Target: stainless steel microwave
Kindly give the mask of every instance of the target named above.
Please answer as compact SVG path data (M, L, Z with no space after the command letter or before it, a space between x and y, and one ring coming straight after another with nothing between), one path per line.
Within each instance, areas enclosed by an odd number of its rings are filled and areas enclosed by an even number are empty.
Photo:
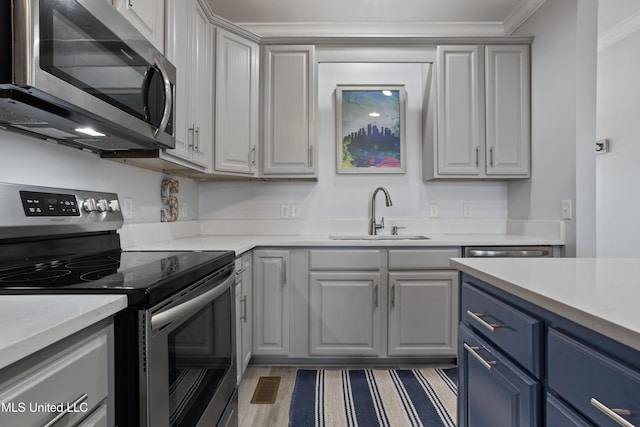
M120 14L111 4L104 0L3 0L0 4L0 126L96 152L127 150L145 150L175 147L174 125L175 115L175 67Z

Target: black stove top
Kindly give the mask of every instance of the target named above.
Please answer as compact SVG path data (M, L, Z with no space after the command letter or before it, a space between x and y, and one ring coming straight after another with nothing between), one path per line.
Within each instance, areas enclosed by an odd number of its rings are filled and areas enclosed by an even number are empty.
M234 251L206 251L200 252L178 251L157 251L131 252L115 250L105 252L84 257L80 256L42 260L17 267L0 267L0 293L21 294L30 293L120 293L128 295L130 305L149 306L161 300L205 276L229 264L233 265Z

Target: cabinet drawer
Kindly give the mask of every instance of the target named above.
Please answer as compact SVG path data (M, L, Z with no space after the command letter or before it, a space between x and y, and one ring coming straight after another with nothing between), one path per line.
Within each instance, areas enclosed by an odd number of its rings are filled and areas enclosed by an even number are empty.
M640 414L638 410L640 391L640 373L625 366L605 355L554 329L549 329L547 340L548 379L549 387L555 391L566 401L589 418L599 426L620 426L612 418L618 417L633 425L640 426ZM611 414L606 415L607 408L615 409L620 415ZM625 409L630 411L630 415L624 414ZM602 405L599 410L598 402Z
M24 376L0 388L0 402L11 410L2 412L2 425L9 425L14 427L44 425L57 416L50 407L35 405L55 405L62 404L62 409L71 411L61 421L61 425L74 425L102 402L108 396L108 339L106 334L101 334L64 355L54 355Z
M379 270L381 263L381 252L378 250L309 250L309 263L310 269L315 270Z
M550 394L547 394L546 401L546 426L555 427L594 427L593 424L589 423L559 400Z
M537 377L541 376L541 346L543 325L540 320L533 318L517 309L497 299L485 292L465 282L462 286L461 303L461 320L470 326L480 334L498 346L507 354Z
M419 270L423 269L444 268L450 270L449 259L461 256L461 248L443 248L441 249L411 250L389 250L389 270L395 270L400 269L404 270L415 269Z

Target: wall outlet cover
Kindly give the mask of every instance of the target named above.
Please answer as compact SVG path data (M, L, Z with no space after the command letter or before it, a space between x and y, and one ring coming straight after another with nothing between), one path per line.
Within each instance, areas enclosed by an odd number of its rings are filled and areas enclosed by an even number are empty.
M432 218L437 218L439 215L439 209L438 204L431 204L429 208L429 217Z
M466 203L464 204L463 205L463 217L466 218L471 218L473 214L472 213L472 206L470 203Z
M280 207L280 218L283 219L287 219L291 218L291 206L287 204L282 204Z

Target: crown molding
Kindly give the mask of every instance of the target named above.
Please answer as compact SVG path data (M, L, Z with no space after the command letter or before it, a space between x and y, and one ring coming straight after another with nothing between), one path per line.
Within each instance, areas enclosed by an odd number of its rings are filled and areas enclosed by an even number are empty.
M601 51L607 48L637 31L640 30L640 11L638 11L614 26L600 34L598 37L598 51Z
M294 39L299 38L320 40L334 38L430 38L437 37L504 37L504 25L500 22L413 22L395 23L361 22L341 23L329 22L288 22L276 23L271 22L267 23L236 23L241 27L254 34L258 34L264 39Z
M509 14L503 23L504 31L504 35L509 36L514 32L540 8L544 4L546 0L522 0L520 4Z

